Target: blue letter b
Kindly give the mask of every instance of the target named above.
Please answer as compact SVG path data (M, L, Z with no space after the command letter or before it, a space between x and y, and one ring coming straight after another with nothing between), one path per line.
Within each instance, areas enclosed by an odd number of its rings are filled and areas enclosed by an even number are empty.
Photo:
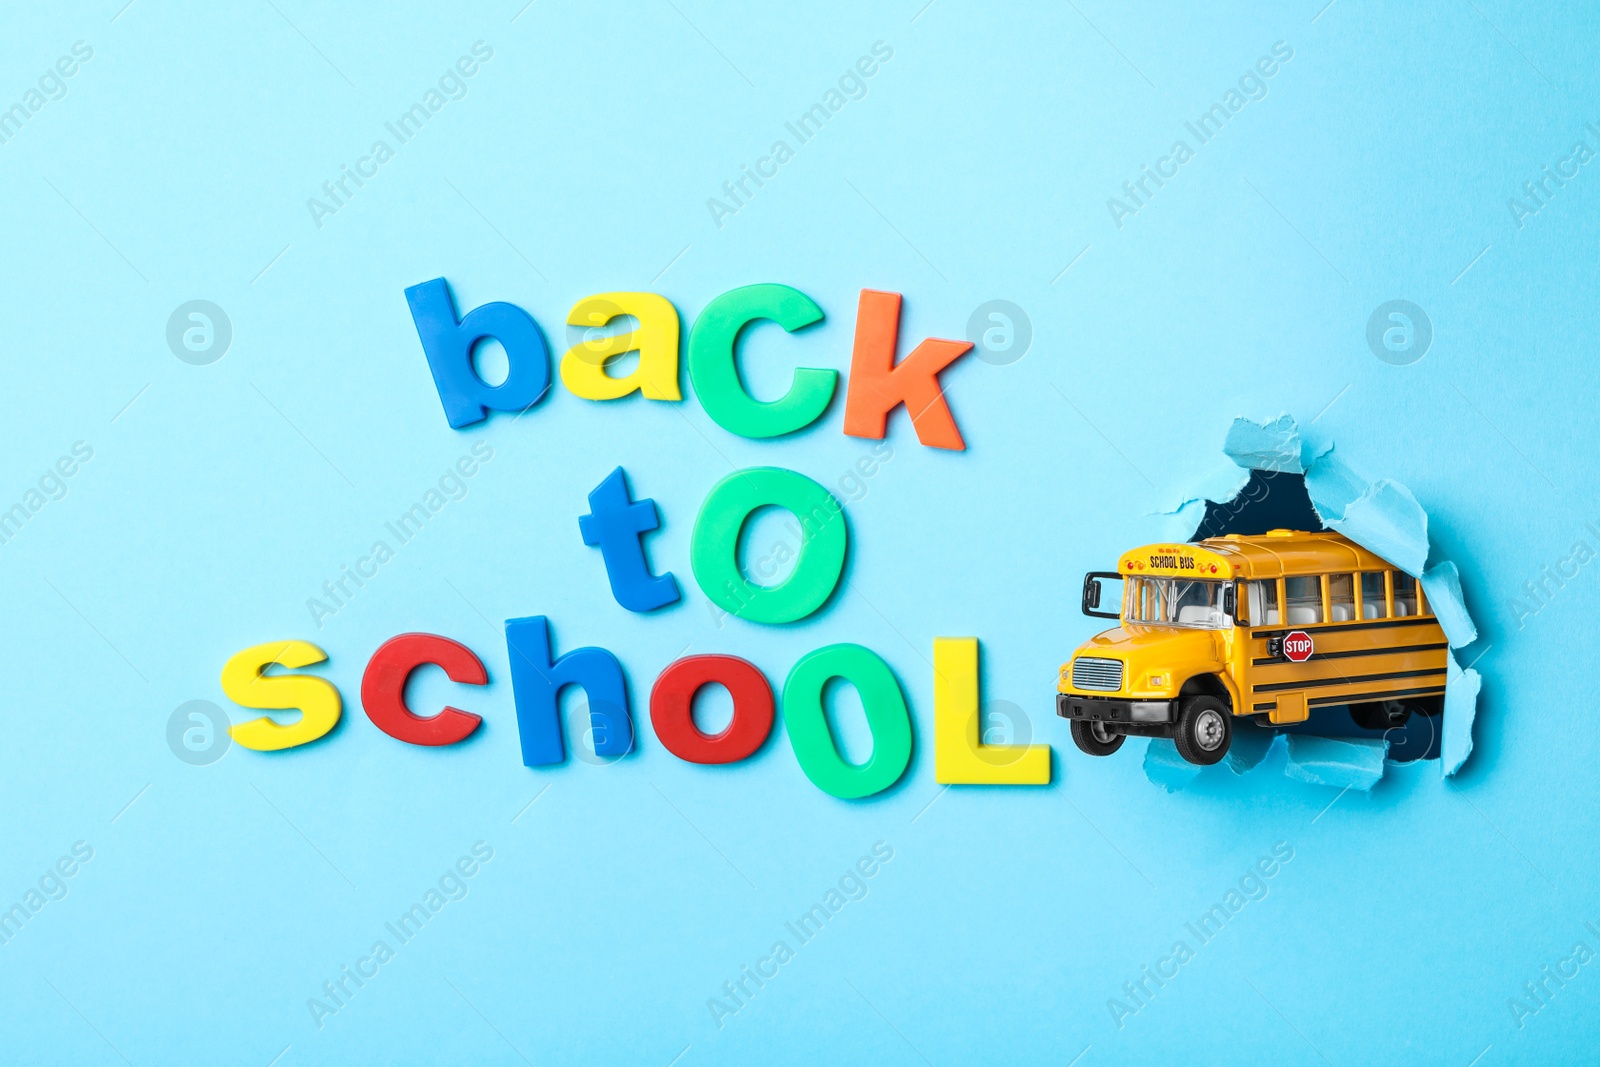
M456 429L485 419L488 410L520 411L538 402L549 388L551 376L548 345L537 323L519 306L501 301L482 305L458 320L448 285L442 277L407 289L405 294L450 426ZM506 353L510 371L500 386L490 386L479 377L473 366L472 355L477 343L489 338L500 342Z

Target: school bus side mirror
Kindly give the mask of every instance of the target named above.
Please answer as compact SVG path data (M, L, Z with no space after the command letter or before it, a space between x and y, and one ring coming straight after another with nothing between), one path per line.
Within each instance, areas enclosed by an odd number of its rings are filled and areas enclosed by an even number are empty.
M1089 572L1084 578L1082 597L1082 611L1086 616L1115 619L1120 618L1120 612L1108 612L1099 610L1102 594L1101 580L1122 580L1122 575L1116 572Z
M1222 602L1222 610L1225 615L1236 616L1237 600L1237 583L1229 583L1224 586Z

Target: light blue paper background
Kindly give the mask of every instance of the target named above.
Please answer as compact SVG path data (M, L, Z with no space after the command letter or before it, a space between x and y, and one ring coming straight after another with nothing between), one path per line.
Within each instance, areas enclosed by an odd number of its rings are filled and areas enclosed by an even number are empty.
M17 901L79 839L95 856L0 951L0 1059L16 1063L750 1063L1548 1062L1590 1053L1600 984L1591 962L1518 1026L1507 1000L1596 934L1593 566L1520 621L1509 601L1595 532L1596 162L1519 228L1506 204L1598 121L1594 19L1507 4L1045 5L1004 12L959 0L781 10L688 0L624 4L189 5L114 1L11 10L0 46L0 105L16 101L79 39L95 56L0 151L7 243L0 506L8 507L80 439L95 455L0 551L7 734L0 756L0 905ZM1050 702L1058 663L1096 627L1077 612L1079 578L1139 542L1216 467L1231 419L1287 414L1366 477L1403 481L1429 511L1434 544L1461 567L1485 679L1472 762L1450 783L1430 763L1392 770L1369 796L1304 785L1268 767L1168 794L1145 780L1139 743L1103 762L1076 753ZM846 369L859 288L904 292L903 340L962 336L975 307L1006 298L1030 317L1032 348L1009 366L965 359L943 379L969 450L924 449L897 414L888 461L850 505L849 585L814 619L781 629L714 619L688 568L688 536L704 493L735 466L779 464L834 485L871 444L841 435L842 397L816 427L781 442L747 442L717 428L695 402L588 404L557 388L526 417L448 430L404 305L403 288L443 275L464 308L504 298L535 314L559 354L571 303L608 289L658 290L692 316L726 288L769 280L801 287L829 317L797 339L761 330L744 358L755 391L775 396L795 363ZM739 767L691 767L664 751L646 724L649 681L684 649L749 657L778 685L802 653L837 640L865 643L892 663L912 703L918 748L904 781L881 797L846 804L809 785L782 734ZM627 669L641 743L617 765L520 766L501 620L547 613L558 649L604 644ZM220 702L219 668L240 647L290 637L321 644L347 714L323 743L189 767L167 748L167 718L189 699ZM939 634L981 638L986 700L1010 701L1056 756L1048 789L939 789L932 780L930 643ZM373 648L407 629L445 633L475 648L493 679L479 692L428 676L412 689L420 707L452 701L484 714L485 728L458 749L422 751L382 735L359 710L358 679ZM587 492L618 463L665 514L650 556L686 588L683 603L645 618L618 608L576 526ZM479 440L495 457L335 618L316 628L304 605ZM495 859L320 1030L305 1005L480 839ZM339 213L315 227L304 204L481 39L495 56ZM716 227L705 204L880 39L895 56L739 213ZM1295 56L1137 215L1114 226L1105 204L1279 41ZM706 1006L879 840L895 851L868 887L720 1029ZM1435 338L1419 363L1393 367L1367 348L1368 314L1396 297L1425 307ZM167 316L196 297L224 307L235 336L220 362L192 367L166 347ZM1279 841L1295 855L1208 945L1185 932ZM1119 1030L1106 1003L1182 937L1196 956ZM847 698L841 728L858 756L865 741Z

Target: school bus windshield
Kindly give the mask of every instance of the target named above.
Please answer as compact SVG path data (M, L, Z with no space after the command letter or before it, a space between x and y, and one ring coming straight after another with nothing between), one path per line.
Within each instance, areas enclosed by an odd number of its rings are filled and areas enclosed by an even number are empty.
M1126 599L1126 618L1131 621L1155 625L1210 629L1226 629L1232 624L1222 608L1223 582L1155 577L1130 577Z

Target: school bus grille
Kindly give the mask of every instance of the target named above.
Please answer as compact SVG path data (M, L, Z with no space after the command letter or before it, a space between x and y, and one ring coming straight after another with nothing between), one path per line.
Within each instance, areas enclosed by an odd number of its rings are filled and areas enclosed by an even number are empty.
M1124 667L1123 661L1114 659L1090 657L1079 657L1072 662L1072 683L1075 688L1111 692L1117 691L1122 687Z

